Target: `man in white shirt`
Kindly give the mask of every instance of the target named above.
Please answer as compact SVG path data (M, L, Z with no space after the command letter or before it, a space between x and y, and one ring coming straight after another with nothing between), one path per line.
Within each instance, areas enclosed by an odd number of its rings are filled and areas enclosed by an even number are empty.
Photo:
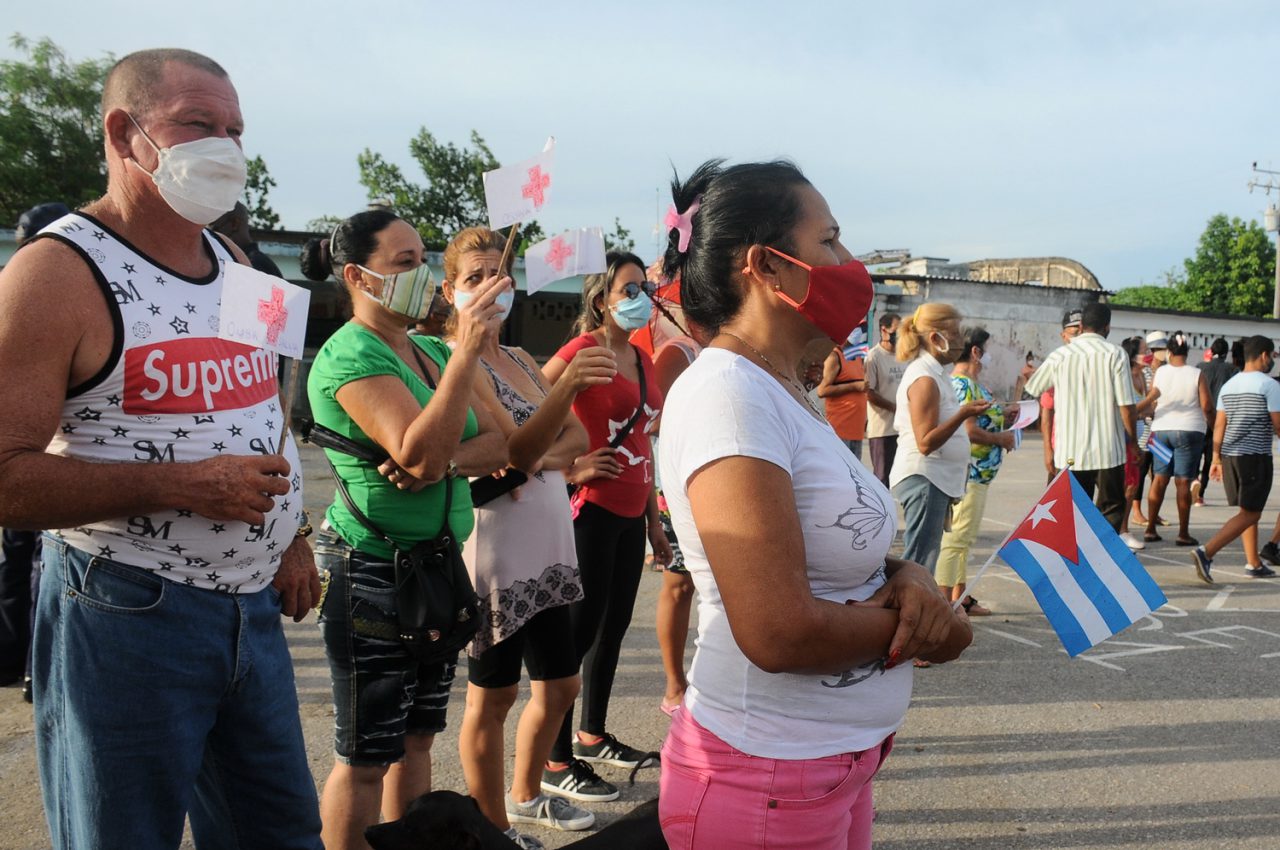
M1106 341L1110 330L1111 310L1105 303L1093 303L1084 308L1081 319L1082 333L1069 344L1053 351L1028 382L1026 391L1035 396L1053 387L1055 396L1055 438L1054 461L1057 468L1069 467L1090 496L1097 490L1096 503L1106 519L1118 532L1126 505L1124 493L1125 440L1135 440L1135 396L1126 355L1121 348Z
M878 318L880 341L870 349L865 364L868 410L866 434L874 474L887 488L889 475L895 460L898 436L894 423L896 394L907 364L898 361L895 354L896 338L900 317L896 312L886 312Z

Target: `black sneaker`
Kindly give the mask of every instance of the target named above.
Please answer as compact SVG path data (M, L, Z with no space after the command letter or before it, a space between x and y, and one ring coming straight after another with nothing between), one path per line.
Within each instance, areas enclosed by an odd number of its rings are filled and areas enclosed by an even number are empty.
M604 764L629 769L658 763L658 753L642 751L623 744L610 734L604 734L600 741L594 744L586 744L575 737L573 745L574 755L583 761L598 764Z
M1277 572L1264 564L1258 566L1253 568L1245 568L1245 574L1253 578L1265 578L1277 576Z
M1262 559L1276 565L1280 565L1280 547L1274 542L1268 542L1262 548L1259 554Z
M1211 575L1212 562L1209 558L1203 546L1197 546L1191 553L1197 576L1206 583L1212 585L1214 581Z
M545 767L540 785L542 790L575 800L589 802L606 802L615 800L620 796L617 787L599 777L589 765L583 761L575 758L571 760L566 768L554 771Z

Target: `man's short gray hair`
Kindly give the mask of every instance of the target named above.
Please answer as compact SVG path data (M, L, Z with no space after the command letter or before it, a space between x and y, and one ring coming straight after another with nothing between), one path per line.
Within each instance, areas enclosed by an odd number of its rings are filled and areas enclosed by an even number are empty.
M137 116L148 114L153 105L156 93L163 80L164 68L170 62L189 66L224 79L230 78L225 69L215 61L201 54L181 48L158 48L134 52L118 60L108 72L103 86L102 111L104 117L111 109L122 108Z

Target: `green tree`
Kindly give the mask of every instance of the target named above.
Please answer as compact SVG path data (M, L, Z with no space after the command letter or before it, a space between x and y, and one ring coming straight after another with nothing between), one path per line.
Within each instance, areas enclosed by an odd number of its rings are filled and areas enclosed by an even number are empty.
M499 163L481 136L473 130L470 136L470 147L459 147L452 143L441 143L424 127L409 141L409 151L427 179L425 184L412 182L398 166L387 161L383 155L366 148L358 157L360 182L368 190L370 198L385 198L391 201L394 211L417 228L428 250L443 250L452 236L464 228L486 224L488 220L483 190L482 173L499 167ZM537 222L523 222L520 250L544 237Z
M629 230L622 226L619 218L615 217L613 232L604 234L604 240L606 251L620 251L633 252L635 248L635 242Z
M45 201L61 201L74 208L105 194L106 183L100 103L102 84L115 58L107 53L104 58L72 62L54 42L46 38L33 43L17 33L10 38L10 45L23 54L21 59L0 61L0 222L11 227L23 210Z
M247 160L247 178L244 196L244 201L249 213L250 228L272 230L279 228L280 218L271 206L268 199L269 190L277 185L275 179L270 176L267 166L262 157L259 155Z
M1113 305L1172 310L1195 309L1186 306L1187 298L1184 288L1186 282L1184 274L1176 268L1172 268L1160 274L1160 281L1156 284L1143 284L1119 290L1110 300Z
M1228 219L1223 213L1212 217L1200 239L1195 256L1185 260L1186 282L1183 288L1188 309L1206 312L1261 316L1271 312L1274 289L1276 250L1263 228L1255 221L1246 222L1237 217Z

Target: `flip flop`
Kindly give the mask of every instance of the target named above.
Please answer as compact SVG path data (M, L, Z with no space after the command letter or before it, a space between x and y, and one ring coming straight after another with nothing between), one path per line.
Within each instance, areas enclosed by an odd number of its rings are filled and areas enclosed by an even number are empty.
M1146 542L1157 542L1162 541L1162 537L1158 533L1150 532L1145 532L1142 539Z
M1198 546L1199 542L1195 538L1187 537L1178 537L1175 541L1175 545L1185 547L1191 547Z

